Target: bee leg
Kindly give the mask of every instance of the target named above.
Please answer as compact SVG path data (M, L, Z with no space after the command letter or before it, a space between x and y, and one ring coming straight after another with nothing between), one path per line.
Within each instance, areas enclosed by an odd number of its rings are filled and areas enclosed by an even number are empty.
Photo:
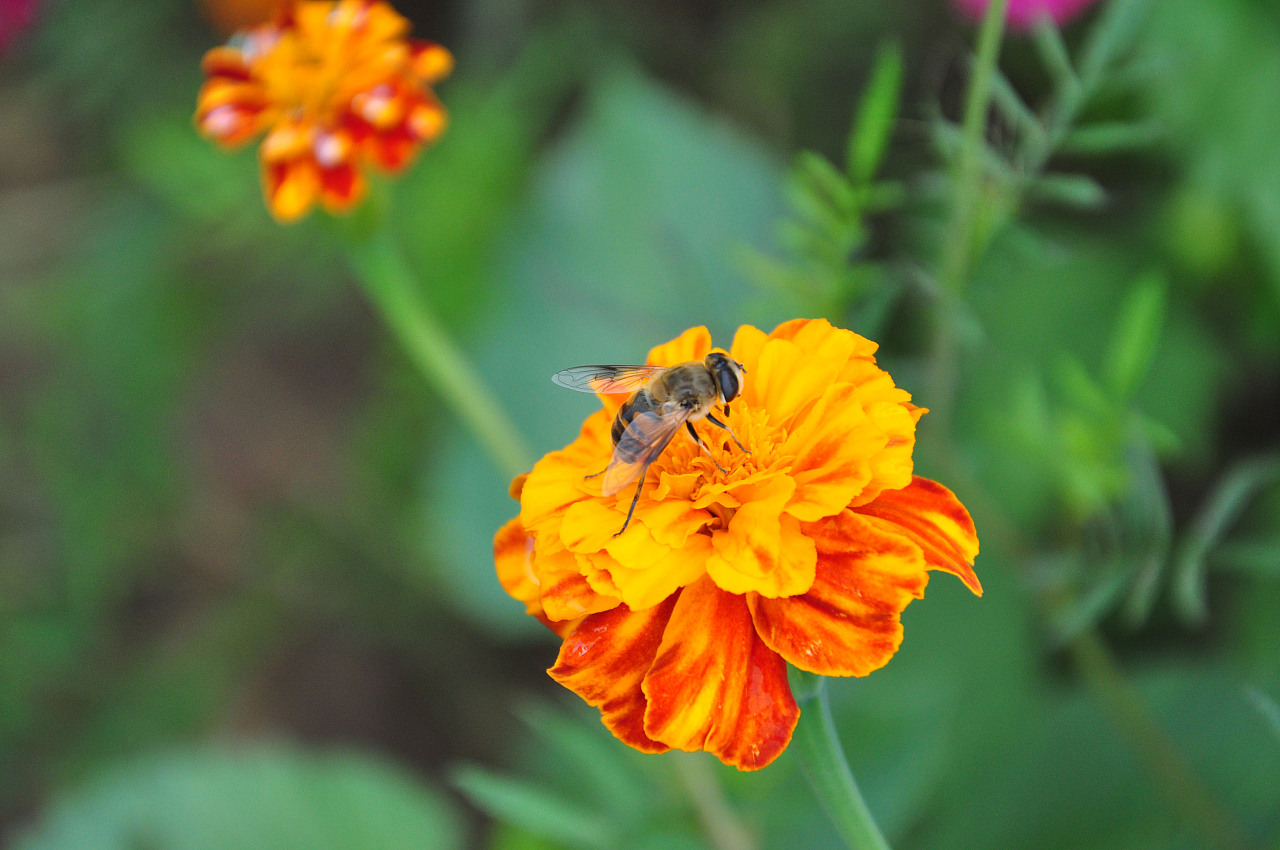
M685 424L693 440L712 461L713 463L722 474L728 474L727 470L719 464L699 436L691 423L686 421Z
M583 480L587 480L598 477L604 474L607 470L607 466L606 469L600 471L596 473L585 475L583 476Z
M625 531L629 524L637 505L639 496L644 484L648 469L652 461L645 465L639 476L639 482L629 508L627 516L621 529L612 536L617 537Z
M747 454L752 454L741 442L731 428L726 424L717 419L709 413L705 418L713 424L729 432L730 435L740 450Z

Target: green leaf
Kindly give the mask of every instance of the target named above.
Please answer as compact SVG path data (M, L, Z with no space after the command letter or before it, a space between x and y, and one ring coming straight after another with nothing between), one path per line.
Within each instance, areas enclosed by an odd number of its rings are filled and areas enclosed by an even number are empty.
M1159 341L1166 309L1166 281L1160 273L1152 271L1139 279L1121 305L1106 362L1105 386L1113 398L1121 402L1130 398L1150 367Z
M423 850L449 850L462 847L460 823L451 808L435 793L390 764L364 753L307 753L282 745L261 745L174 752L110 770L90 785L58 802L17 845L18 850L55 850L88 846L100 850L263 850L344 850L357 846L365 850L413 848Z
M1006 76L997 69L992 76L992 100L995 107L1018 134L1025 138L1026 142L1036 148L1043 146L1046 141L1045 129L1040 120L1018 93Z
M454 770L453 782L472 802L499 821L516 825L534 834L577 848L618 848L620 838L610 818L568 802L553 793L524 781L501 776L475 765L465 765Z
M858 111L854 127L850 135L847 157L847 172L855 184L868 184L879 169L890 141L897 118L903 73L903 60L900 46L891 42L880 47L873 70Z
M1072 155L1101 155L1131 151L1147 147L1158 141L1164 134L1164 128L1156 123L1134 123L1122 121L1107 121L1076 128L1069 132L1058 147L1058 153Z
M1079 81L1058 27L1048 15L1041 17L1034 29L1034 40L1041 59L1058 87L1066 92L1079 88Z
M1087 89L1095 84L1133 42L1142 25L1147 12L1148 0L1115 0L1104 5L1080 52L1079 71L1080 77Z
M1082 174L1046 174L1032 180L1027 188L1027 194L1031 199L1077 209L1089 211L1096 210L1106 203L1107 195L1104 189L1092 178Z
M1193 520L1182 542L1174 565L1172 594L1175 607L1186 621L1201 623L1207 615L1206 582L1208 554L1221 540L1258 491L1280 479L1280 458L1275 455L1262 455L1238 463L1223 476Z

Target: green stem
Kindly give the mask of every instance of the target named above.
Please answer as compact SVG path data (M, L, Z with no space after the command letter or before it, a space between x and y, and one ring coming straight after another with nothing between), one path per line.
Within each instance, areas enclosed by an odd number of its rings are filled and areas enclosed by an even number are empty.
M986 10L980 30L977 52L964 109L962 145L957 159L955 181L955 202L952 224L940 270L939 280L946 292L957 292L963 288L969 273L974 240L974 231L981 187L981 167L987 119L992 95L993 81L1000 50L1009 0L991 0Z
M520 434L484 382L453 343L419 290L418 282L391 234L380 232L362 239L346 239L348 258L366 293L402 345L414 364L460 420L469 428L499 470L511 478L531 468L530 453Z
M684 783L703 826L706 837L715 850L756 850L756 843L752 835L741 822L726 799L705 753L677 753L671 753L678 775Z
M851 850L890 850L859 789L845 757L831 715L823 677L792 668L790 677L793 691L802 710L801 718L794 734L794 741L802 758L805 773L824 809Z
M1244 850L1250 844L1209 791L1195 775L1183 757L1170 743L1096 631L1091 629L1084 632L1072 642L1069 648L1072 660L1083 679L1112 714L1136 750L1140 758L1176 811L1180 813L1188 827L1198 833L1207 846L1224 850Z

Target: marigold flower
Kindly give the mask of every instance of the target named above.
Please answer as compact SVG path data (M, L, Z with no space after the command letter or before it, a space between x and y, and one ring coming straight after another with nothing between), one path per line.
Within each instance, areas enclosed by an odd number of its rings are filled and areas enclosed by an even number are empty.
M743 770L764 767L786 748L800 713L787 682L787 664L826 676L863 676L887 663L903 640L899 614L912 599L922 597L931 569L954 573L977 595L982 589L971 565L979 547L971 517L952 493L940 484L913 475L912 453L916 423L923 413L874 361L875 343L823 321L794 320L767 334L751 326L740 327L729 353L746 368L746 384L728 422L751 454L738 450L727 432L710 426L698 429L724 473L690 440L674 440L648 471L631 525L617 538L634 491L601 497L599 479L583 478L604 468L611 456L610 421L625 398L602 396L605 408L590 416L572 444L543 458L511 487L521 512L495 535L495 562L504 589L564 640L550 675L601 710L604 724L622 741L644 752L707 750ZM651 351L647 363L663 366L702 359L713 347L707 329L698 327Z
M1096 0L1010 0L1006 15L1006 22L1012 30L1027 30L1034 26L1041 17L1047 16L1058 26L1070 21L1096 2ZM990 4L990 0L954 0L956 6L966 15L975 20L980 20Z
M368 163L387 172L402 169L422 146L435 140L444 130L447 114L428 86L450 74L453 56L440 45L406 38L410 23L382 0L339 0L335 2L303 2L287 3L272 21L237 34L227 45L209 50L202 64L207 78L199 93L196 122L203 133L225 147L237 147L265 132L259 152L266 203L276 219L287 221L302 217L318 201L331 211L346 210L362 198L367 186L361 166Z

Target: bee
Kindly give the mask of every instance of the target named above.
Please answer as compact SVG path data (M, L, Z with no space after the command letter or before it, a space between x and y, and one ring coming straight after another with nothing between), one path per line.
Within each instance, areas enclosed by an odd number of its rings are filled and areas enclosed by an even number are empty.
M726 423L713 415L714 408L721 405L727 419L731 403L742 391L745 370L742 364L719 352L712 352L703 359L672 366L586 365L562 370L551 377L560 386L577 391L606 394L628 392L633 394L619 409L612 424L611 437L614 448L610 462L604 470L584 477L588 479L603 475L602 496L613 496L634 481L640 479L624 524L614 537L625 532L635 510L648 468L660 455L683 425L695 443L710 457L722 474L726 474L693 427L693 422L704 419L728 432L740 450L750 454Z

